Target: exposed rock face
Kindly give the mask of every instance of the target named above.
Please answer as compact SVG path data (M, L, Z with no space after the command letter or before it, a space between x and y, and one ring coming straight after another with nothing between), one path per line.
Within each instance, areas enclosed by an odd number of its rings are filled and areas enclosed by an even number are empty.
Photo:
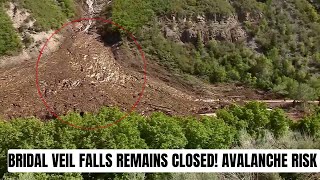
M231 42L237 42L246 40L247 35L240 22L237 16L223 17L218 17L214 16L212 17L208 17L199 15L192 18L184 18L180 19L176 17L172 17L168 22L168 18L160 20L164 26L163 30L165 37L175 41L181 41L184 43L196 43L198 36L200 34L204 44L213 39L230 41ZM170 26L173 27L175 28L170 28Z
M197 32L191 29L187 29L183 31L181 35L181 41L185 43L186 42L190 42L195 43L197 39Z
M240 12L238 16L240 18L238 18L240 22L248 21L249 22L258 22L262 17L263 16L261 12Z
M239 26L236 27L230 30L231 38L232 42L236 42L245 40L247 35L245 31Z
M164 33L165 37L169 39L174 41L175 40L179 39L179 34L178 34L174 31L171 29L167 27L164 28Z

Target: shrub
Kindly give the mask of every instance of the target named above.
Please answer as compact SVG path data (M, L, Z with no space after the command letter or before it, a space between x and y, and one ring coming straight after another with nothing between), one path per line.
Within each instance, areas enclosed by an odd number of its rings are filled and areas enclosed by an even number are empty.
M301 132L310 136L312 136L316 138L320 138L320 113L319 109L314 113L316 114L311 115L307 117L306 117L298 123L297 127Z
M287 118L283 110L279 109L274 109L270 114L270 121L268 129L273 133L276 138L278 138L282 137L286 134L288 133L291 124L291 120Z
M26 34L23 38L23 41L22 41L26 47L29 47L33 42L34 44L34 39L30 34Z
M141 133L141 136L146 142L149 146L149 148L156 149L174 149L185 148L187 141L182 128L176 118L168 117L161 113L154 113L154 114L144 121L139 124L139 128Z

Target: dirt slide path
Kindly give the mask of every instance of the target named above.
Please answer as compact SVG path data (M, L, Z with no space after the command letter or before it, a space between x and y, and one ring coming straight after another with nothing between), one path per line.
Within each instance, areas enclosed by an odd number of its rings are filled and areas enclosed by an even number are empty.
M143 64L141 59L137 52L133 51L129 51L120 47L115 49L107 46L102 42L97 39L97 35L90 35L80 31L79 33L68 36L58 50L42 57L39 67L39 75L41 91L44 97L55 113L60 115L65 114L71 111L84 112L95 112L103 106L116 106L125 111L129 110L139 97L143 82ZM145 91L136 111L142 114L148 114L154 111L161 111L167 114L174 115L192 115L210 112L222 107L226 104L215 100L221 99L226 100L239 99L243 100L254 99L265 99L266 95L244 87L226 84L220 85L208 85L196 80L191 84L176 76L169 73L159 65L153 62L147 60L147 84ZM49 112L48 112L38 96L35 81L35 70L36 58L13 65L0 67L0 116L5 119L34 116L43 119L53 118ZM214 100L206 101L209 98ZM243 96L235 97L240 94Z
M57 114L65 114L69 111L85 111L94 112L103 106L118 106L125 110L130 109L138 97L143 83L143 73L121 66L114 58L111 48L105 46L91 35L82 33L77 35L72 39L67 39L59 50L41 59L39 70L39 75L41 91L49 104ZM45 119L51 117L40 100L38 96L35 84L35 61L27 61L15 66L0 68L0 113L3 118L13 118L30 116L34 116ZM170 114L193 114L206 105L202 102L194 103L194 97L175 88L169 86L164 82L159 79L149 76L147 85L144 96L139 105L137 111L144 114L157 110ZM124 61L130 61L129 58Z

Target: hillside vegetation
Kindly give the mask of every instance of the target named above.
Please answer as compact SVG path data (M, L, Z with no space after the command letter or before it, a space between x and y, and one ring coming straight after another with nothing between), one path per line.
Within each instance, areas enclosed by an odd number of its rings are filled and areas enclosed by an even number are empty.
M29 29L29 31L46 31L59 28L68 18L72 18L75 14L75 1L71 0L19 0L0 0L0 5L0 56L5 55L11 55L22 50L22 43L19 36L24 37L24 35L18 33L18 31L21 33L27 29L20 28L22 29L14 29L13 23L8 15L7 16L6 10L9 6L8 3L11 2L16 6L15 9L26 9L31 16L26 19L24 23L34 22L32 29ZM24 38L23 43L27 44L30 40L26 43Z
M5 9L0 8L0 55L11 55L16 52L20 50L22 46L21 44L21 40L19 38L15 29L14 28L10 19L4 10ZM0 7L2 7L2 4L0 0Z
M59 28L62 24L62 23L66 21L67 17L72 17L74 12L74 6L73 1L69 0L57 0L59 1L51 0L22 0L17 3L24 8L30 11L32 17L36 20L35 25L38 30L46 30L55 29Z
M119 123L108 128L92 131L86 131L77 129L64 124L57 120L52 120L48 122L42 122L37 119L18 119L8 122L0 121L0 176L5 175L5 179L12 177L31 177L34 179L44 179L57 178L67 179L71 177L86 178L100 178L132 179L127 174L66 174L62 175L56 174L7 174L6 157L8 149L30 148L35 149L41 148L60 149L66 148L71 149L174 149L196 149L249 148L319 148L320 128L320 111L311 116L306 118L298 123L293 123L287 118L282 110L277 109L273 111L268 111L265 105L257 102L253 102L243 106L233 106L228 109L219 110L217 117L204 117L199 119L194 117L173 117L167 116L161 113L155 113L149 117L133 114ZM125 114L117 109L109 108L102 108L98 114L85 114L82 116L76 113L72 113L66 116L62 117L64 120L79 126L102 126L114 122ZM156 174L142 174L151 179L160 179L167 178L171 179L174 174L166 174L159 176ZM300 175L302 179L304 175Z
M54 30L60 27L67 19L68 18L72 18L75 14L75 2L72 0L22 0L17 2L17 4L26 9L30 12L31 16L35 21L35 25L37 30L47 30L54 29Z
M320 66L320 17L315 5L306 0L266 0L262 1L250 0L236 0L232 1L218 0L202 0L198 1L188 0L167 1L153 0L149 1L145 0L127 0L123 1L114 1L106 10L107 14L114 20L135 33L151 59L157 60L171 70L198 76L213 83L222 82L241 82L262 89L272 91L289 98L304 100L313 100L318 98L320 94L319 70ZM234 19L237 23L232 24L225 29L226 36L232 36L234 32L243 29L245 33L240 40L221 38L221 34L212 34L216 37L207 37L211 27L222 26ZM183 35L191 32L191 42L184 42ZM167 38L168 34L174 38ZM200 23L204 20L204 25Z

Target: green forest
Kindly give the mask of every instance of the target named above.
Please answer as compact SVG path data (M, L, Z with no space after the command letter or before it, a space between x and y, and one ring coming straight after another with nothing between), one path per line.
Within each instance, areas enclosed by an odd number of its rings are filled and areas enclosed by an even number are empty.
M278 109L271 111L267 110L266 105L256 102L252 102L242 106L235 105L217 112L217 117L194 117L168 116L161 113L154 113L147 117L133 113L127 118L120 122L108 128L92 131L76 129L60 122L59 120L51 120L44 122L34 118L24 119L16 119L8 122L0 121L0 174L5 179L15 178L28 179L68 179L72 177L75 179L105 179L109 178L116 179L141 179L145 178L150 179L171 179L174 177L184 180L183 175L179 178L179 174L65 174L17 173L13 174L7 173L6 160L7 149L23 149L27 148L38 149L44 148L59 149L169 149L218 149L241 148L290 148L294 149L311 148L320 148L320 111L318 110L312 115L306 117L297 123L290 121L282 110ZM82 116L77 113L71 113L61 118L76 125L89 127L102 126L116 121L125 114L116 108L106 108L101 109L97 114L86 113ZM292 177L303 179L307 176L303 174L261 174L261 176L267 176L267 179L278 179ZM208 178L212 178L220 176L227 176L227 174L207 174ZM190 174L189 178L196 174Z

